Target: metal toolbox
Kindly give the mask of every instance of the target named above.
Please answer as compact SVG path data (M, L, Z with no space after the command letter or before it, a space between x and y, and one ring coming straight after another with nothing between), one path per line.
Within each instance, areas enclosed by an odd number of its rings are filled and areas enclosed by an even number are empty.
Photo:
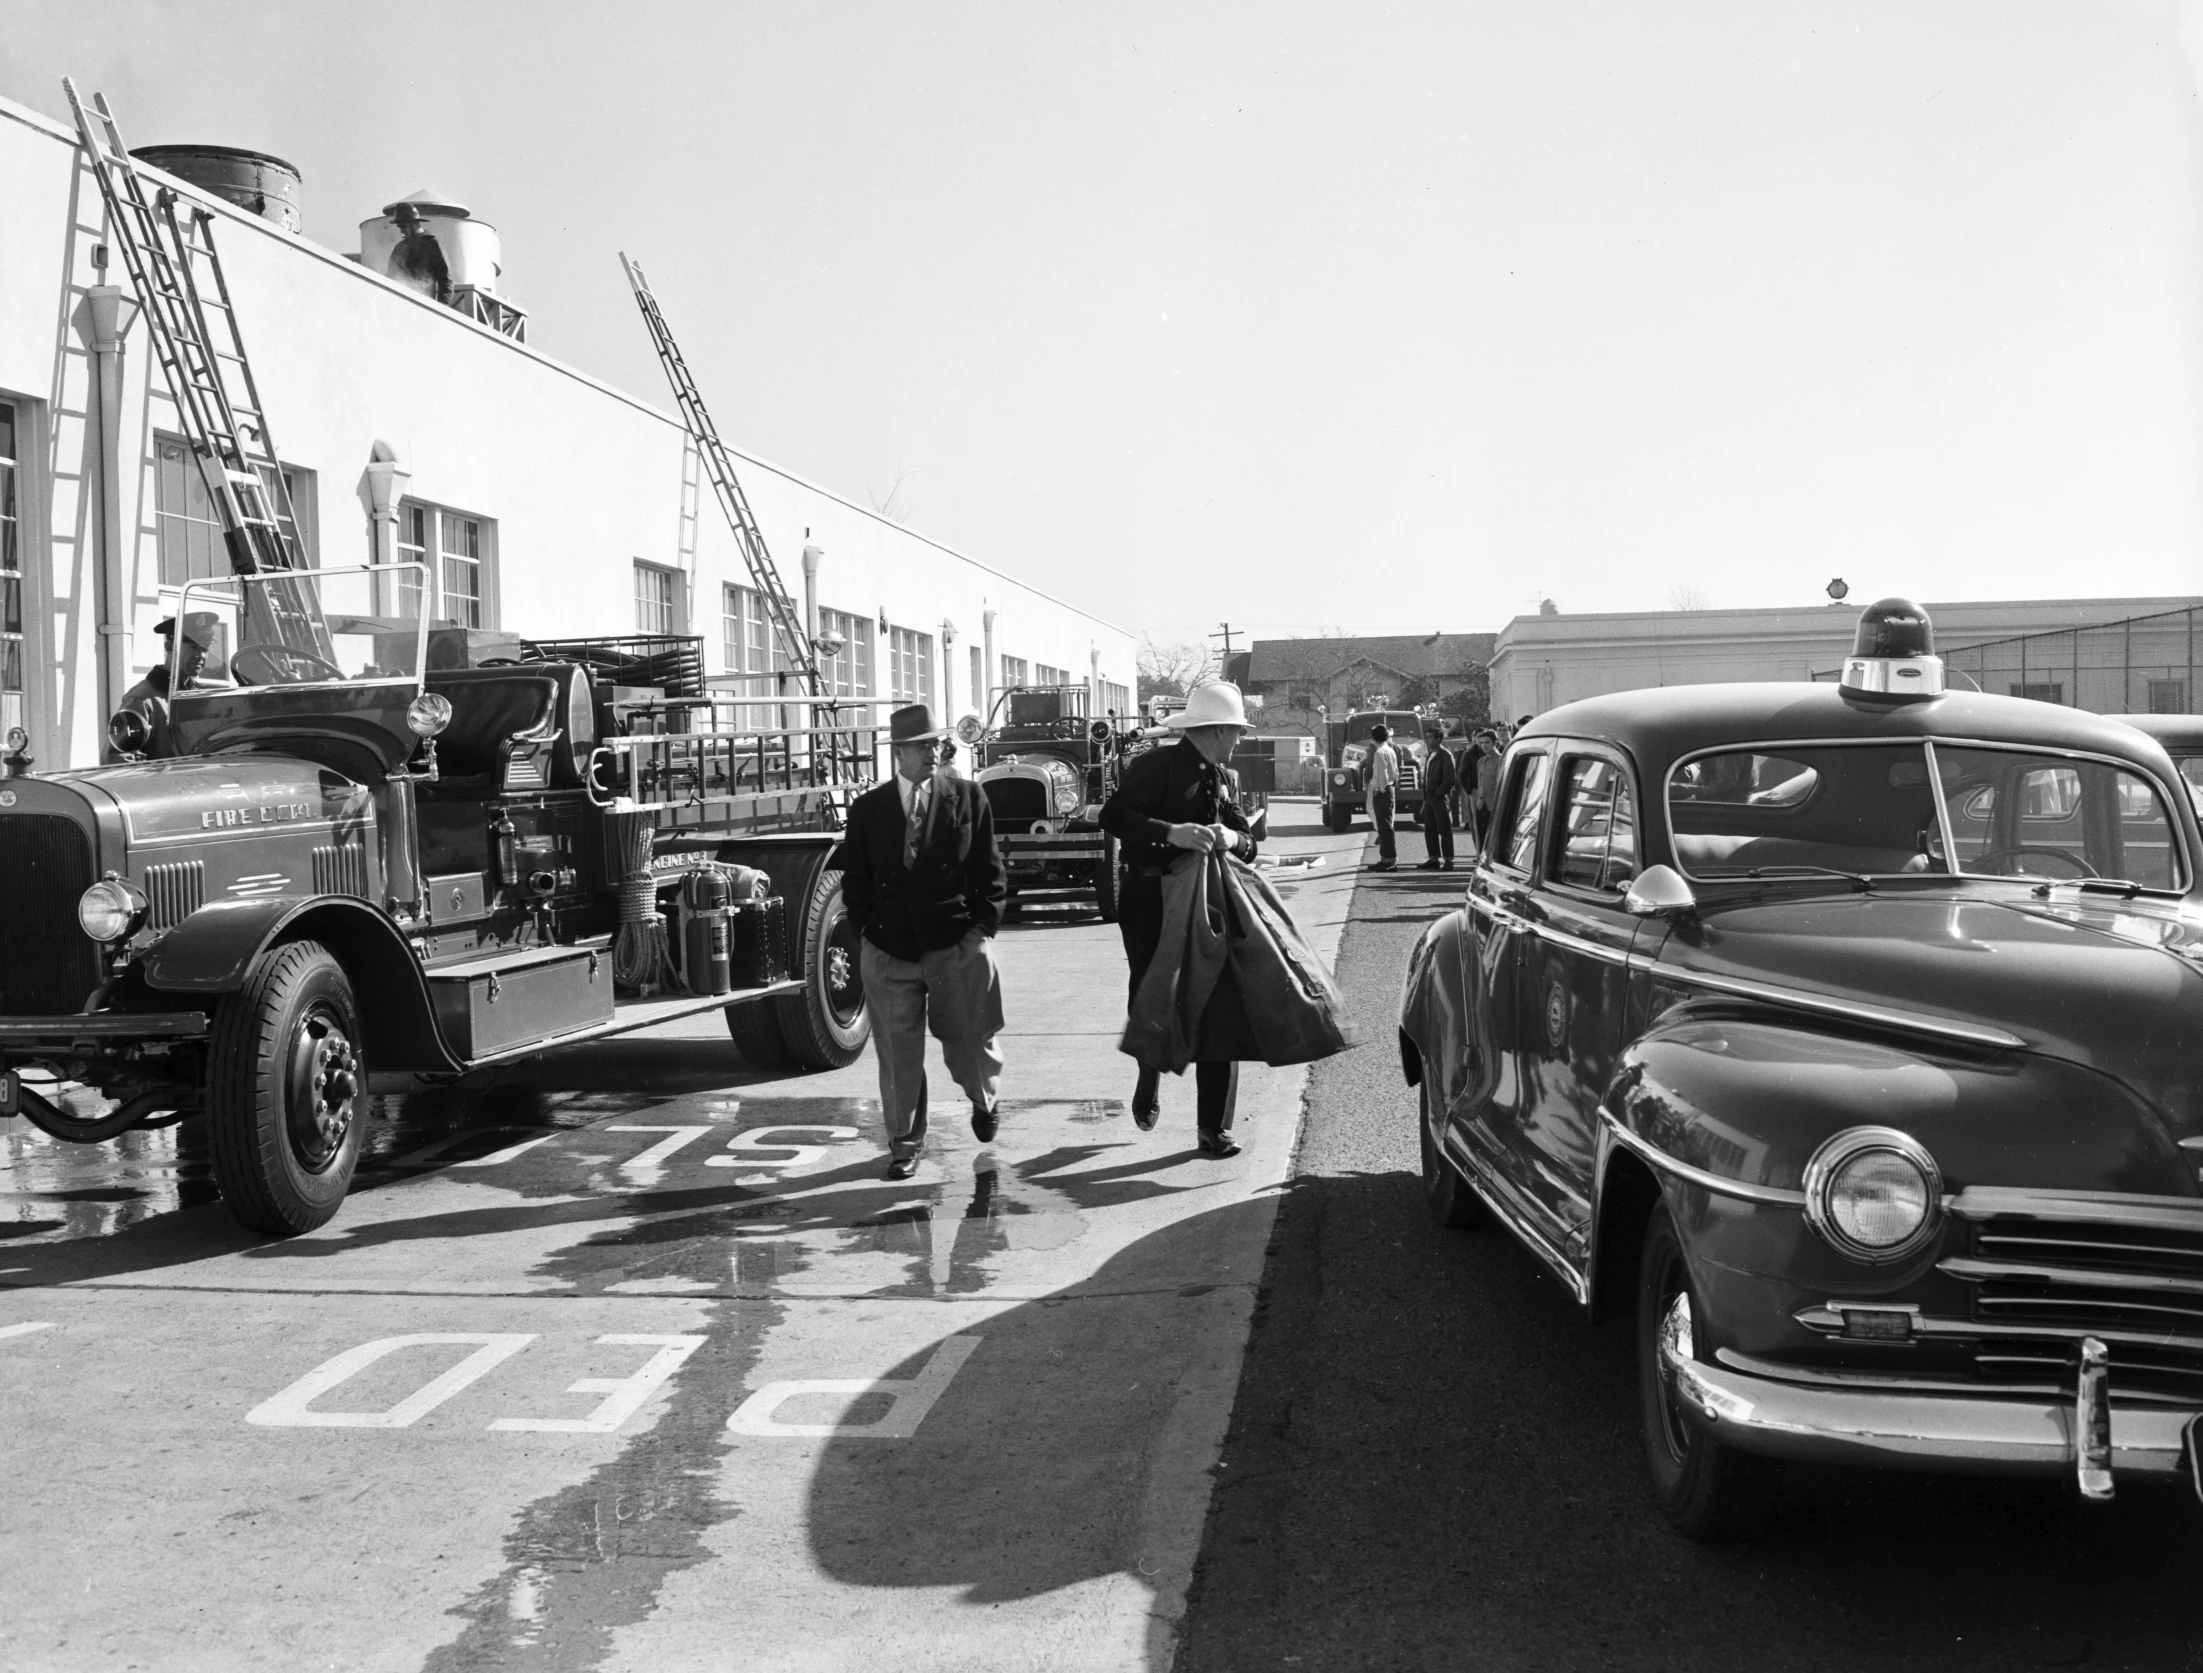
M609 953L593 949L546 948L430 969L428 975L439 1024L452 1049L464 1059L474 1059L613 1019L614 1011L613 975Z

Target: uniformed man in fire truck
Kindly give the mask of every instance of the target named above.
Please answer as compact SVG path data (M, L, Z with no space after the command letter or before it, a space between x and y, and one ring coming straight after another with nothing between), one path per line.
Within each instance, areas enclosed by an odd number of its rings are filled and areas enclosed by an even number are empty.
M174 645L179 626L175 618L165 618L156 625L164 647L162 660L124 694L118 710L137 713L147 724L148 740L138 755L148 759L168 758L177 754L169 718L172 659L179 689L192 688L213 644L215 617L211 612L192 612L182 619L180 652ZM105 757L111 762L126 758L112 743Z

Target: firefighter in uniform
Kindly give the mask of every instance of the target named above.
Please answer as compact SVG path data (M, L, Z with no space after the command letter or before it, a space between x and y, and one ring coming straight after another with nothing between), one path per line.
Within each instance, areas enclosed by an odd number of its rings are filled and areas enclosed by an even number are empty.
M1136 997L1149 965L1158 952L1164 918L1162 878L1180 851L1228 853L1251 862L1256 846L1248 821L1236 802L1236 778L1226 763L1248 725L1238 687L1220 681L1194 688L1185 707L1163 723L1182 735L1177 743L1156 748L1130 762L1100 816L1101 825L1120 840L1127 868L1118 925L1129 965L1130 993ZM1261 1058L1228 970L1201 1021L1202 1043L1195 1067L1198 1145L1203 1154L1225 1158L1239 1153L1232 1135L1239 1060ZM1142 1064L1132 1102L1134 1121L1143 1130L1153 1129L1159 1117L1159 1073Z
M170 661L179 624L172 616L156 624L164 645L163 660L125 693L119 707L143 716L149 729L149 740L141 755L148 759L168 758L177 754L168 716L171 687ZM213 614L194 612L185 617L182 626L182 649L173 654L181 690L193 687L213 641ZM111 745L106 756L110 762L122 758Z

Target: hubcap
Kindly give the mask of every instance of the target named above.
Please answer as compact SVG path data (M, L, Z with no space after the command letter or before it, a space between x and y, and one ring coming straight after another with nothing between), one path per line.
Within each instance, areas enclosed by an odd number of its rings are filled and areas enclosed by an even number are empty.
M864 1000L857 964L856 925L845 911L837 914L828 932L823 957L824 998L837 1026L844 1028L852 1026L863 1010Z
M319 1007L304 1018L293 1041L288 1089L288 1126L293 1148L300 1161L315 1171L325 1167L342 1149L355 1117L357 1103L362 1091L360 1065L355 1049L337 1016Z

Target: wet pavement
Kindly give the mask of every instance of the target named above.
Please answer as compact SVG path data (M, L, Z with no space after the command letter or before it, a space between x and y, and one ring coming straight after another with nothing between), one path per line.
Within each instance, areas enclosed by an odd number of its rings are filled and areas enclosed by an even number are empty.
M832 1075L762 1076L743 1068L713 1016L540 1061L488 1091L378 1097L358 1186L331 1227L281 1243L240 1231L218 1204L196 1132L177 1127L88 1148L57 1145L18 1120L0 1123L0 1371L12 1468L0 1534L0 1648L12 1668L523 1669L937 1667L1160 1668L1170 1661L1302 1098L1304 1071L1250 1068L1241 1085L1242 1156L1221 1164L1194 1154L1191 1080L1166 1083L1164 1125L1144 1135L1129 1122L1116 930L1037 915L1000 939L1010 1020L1001 1135L981 1147L935 1055L933 1148L916 1179L887 1181L871 1057ZM1280 837L1281 883L1314 942L1335 950L1361 843L1308 826Z

